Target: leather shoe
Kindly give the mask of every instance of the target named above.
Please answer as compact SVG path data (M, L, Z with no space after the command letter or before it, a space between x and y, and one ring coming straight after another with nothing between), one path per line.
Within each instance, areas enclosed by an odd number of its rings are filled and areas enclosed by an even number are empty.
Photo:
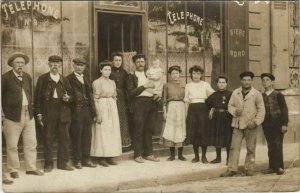
M254 172L252 171L247 171L245 172L246 176L254 176Z
M201 158L202 163L207 164L208 162L207 158L206 157L202 157L204 158Z
M11 172L10 175L10 177L15 179L18 178L19 178L19 176L18 172Z
M151 161L158 162L160 161L160 160L152 155L148 156L144 159Z
M210 163L214 164L219 163L221 163L221 159L215 158L217 159L212 160Z
M44 173L38 170L33 170L35 171L26 171L27 176L28 175L32 175L43 176L44 174Z
M89 162L83 162L82 166L86 167L90 167L93 168L98 167L91 161L87 161Z
M193 158L191 162L194 163L195 163L199 162L199 158Z
M58 167L58 169L69 171L73 171L74 170L71 166L67 165L63 167Z
M74 167L77 169L82 169L82 166L80 162L78 162L74 164Z
M8 184L13 184L13 181L9 179L3 179L2 183L3 181L3 184L10 185Z
M178 156L178 159L182 161L186 161L186 158L183 156Z
M237 172L235 171L231 171L227 170L227 171L221 174L220 177L231 177L237 175Z
M105 161L107 160L103 159L99 161L99 165L101 165L105 167L109 167L109 164Z
M107 158L106 161L108 164L113 165L117 165L117 163L111 158Z
M261 172L264 174L269 174L276 173L276 170L269 168L268 169Z
M140 155L138 158L137 156L134 160L138 163L144 163L144 161L142 157Z
M48 165L50 166L45 166L44 168L44 172L47 173L51 172L53 170L53 166Z
M285 171L283 168L279 168L276 173L278 174L276 175L282 175L286 172Z
M174 156L170 156L167 160L168 161L174 161L175 159L175 157Z

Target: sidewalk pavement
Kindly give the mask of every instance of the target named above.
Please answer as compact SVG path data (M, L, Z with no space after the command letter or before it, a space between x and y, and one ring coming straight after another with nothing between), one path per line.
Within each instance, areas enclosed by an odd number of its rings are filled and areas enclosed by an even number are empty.
M66 171L54 169L51 173L47 173L41 177L26 175L24 171L20 172L20 179L15 179L13 185L4 185L2 189L6 192L112 192L125 190L129 189L146 187L180 183L190 181L203 180L215 178L217 177L226 170L225 159L226 161L226 152L222 151L222 163L218 164L213 164L191 163L192 155L186 155L187 161L181 161L177 159L175 161L171 162L166 161L167 157L160 157L161 162L153 162L147 161L142 164L137 163L132 160L121 160L117 166L104 167L100 166L96 168L84 168L80 170ZM299 143L294 143L292 144L284 144L284 154L285 168L299 166ZM268 165L267 147L263 145L259 145L256 149L256 170L259 171L263 169L267 169ZM243 165L246 153L246 149L242 149L240 156L240 165ZM215 152L208 152L207 154L208 160L213 160L215 157Z

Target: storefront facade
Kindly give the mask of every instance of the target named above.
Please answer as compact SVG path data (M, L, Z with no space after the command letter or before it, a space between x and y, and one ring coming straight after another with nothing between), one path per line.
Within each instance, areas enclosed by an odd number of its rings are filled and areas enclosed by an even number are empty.
M298 131L299 123L296 118L299 114L299 76L299 7L296 2L275 2L261 1L245 2L241 1L221 2L183 1L96 1L92 2L86 1L75 2L69 1L18 1L18 2L1 2L1 62L2 74L10 70L7 61L9 55L15 51L22 51L29 56L30 62L26 67L25 71L32 75L35 86L38 77L48 71L47 61L49 56L54 54L62 56L63 62L62 74L67 75L72 72L72 59L76 57L85 58L90 64L86 74L92 81L99 76L98 62L110 58L112 52L121 51L124 55L124 68L130 72L134 69L131 58L135 53L146 53L148 65L154 58L159 58L165 71L172 65L180 65L183 70L181 77L182 82L190 82L188 69L195 64L202 66L205 70L205 79L216 89L215 77L220 74L225 74L229 76L229 88L233 89L239 86L239 73L245 70L251 70L256 74L254 87L261 90L259 75L263 72L272 72L277 76L276 88L282 90L288 100L291 120L290 131L286 140L292 142L298 140ZM160 117L155 134L159 137L163 123ZM264 141L261 131L259 141ZM166 82L168 78L167 72L165 78Z

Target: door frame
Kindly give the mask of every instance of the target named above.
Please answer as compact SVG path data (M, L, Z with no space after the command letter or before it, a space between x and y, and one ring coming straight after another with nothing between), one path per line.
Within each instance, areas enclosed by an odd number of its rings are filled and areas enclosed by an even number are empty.
M147 43L148 36L148 32L147 34L148 28L147 22L148 20L147 9L147 5L146 2L143 6L144 10L143 11L139 11L133 10L132 11L128 10L115 10L102 8L94 7L93 10L93 18L94 18L92 30L93 30L93 35L91 39L92 44L93 48L93 53L94 53L92 61L93 65L91 65L91 79L93 80L97 78L98 77L95 77L97 73L96 73L98 62L98 48L99 50L98 41L98 14L101 13L120 14L141 16L141 20L142 26L141 24L142 30L141 28L142 34L141 42L142 46L142 51L147 57L147 53L148 41Z

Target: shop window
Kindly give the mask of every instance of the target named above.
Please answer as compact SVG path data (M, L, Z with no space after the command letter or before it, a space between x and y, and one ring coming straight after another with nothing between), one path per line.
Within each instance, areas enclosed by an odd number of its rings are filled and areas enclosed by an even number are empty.
M73 70L73 64L72 60L75 58L84 58L88 63L90 59L89 56L89 50L90 46L89 39L89 25L88 8L88 1L83 1L79 3L72 1L63 1L62 4L62 46L63 64L64 62L63 69L63 74L66 75L70 74ZM87 78L90 76L90 71L89 65L85 72Z
M160 58L167 57L165 69L174 65L178 65L182 67L181 81L186 83L190 81L188 70L192 65L201 65L205 70L205 80L211 82L222 70L221 56L222 40L222 10L221 12L222 6L221 2L188 1L160 2L150 1L152 2L148 2L148 51L149 58L156 56Z

